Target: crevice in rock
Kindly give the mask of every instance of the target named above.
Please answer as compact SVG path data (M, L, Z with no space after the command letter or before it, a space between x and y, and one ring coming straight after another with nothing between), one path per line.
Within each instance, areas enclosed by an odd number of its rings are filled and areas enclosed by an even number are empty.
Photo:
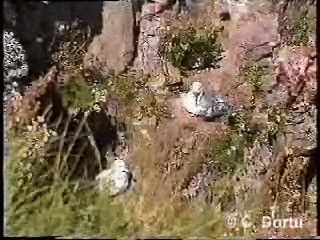
M140 14L141 16L141 7L140 3L139 6L135 6L133 2L133 13L134 17L133 32L133 45L134 49L133 51L132 58L128 65L131 67L134 66L134 63L137 57L138 57L139 41L140 33L141 33L140 28L140 19L136 19L138 18L137 14Z

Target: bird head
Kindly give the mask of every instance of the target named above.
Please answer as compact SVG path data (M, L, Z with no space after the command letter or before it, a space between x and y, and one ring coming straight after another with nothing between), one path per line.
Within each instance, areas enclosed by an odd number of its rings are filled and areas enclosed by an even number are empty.
M202 92L203 90L203 84L199 81L195 81L197 82L193 82L193 83L190 90L195 94L198 94Z

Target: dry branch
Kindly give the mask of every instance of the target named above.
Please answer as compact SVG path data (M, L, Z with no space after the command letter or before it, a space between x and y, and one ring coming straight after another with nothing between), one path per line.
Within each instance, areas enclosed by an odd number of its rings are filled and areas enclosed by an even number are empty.
M54 124L54 128L57 129L59 128L57 127L59 127L61 122L63 118L63 113L60 113L60 114L57 120Z
M82 129L86 122L88 115L89 117L89 113L90 112L86 111L83 116L81 121L78 127L71 143L69 145L66 154L64 155L62 163L60 167L60 171L61 171L63 167L66 163L67 159L68 159L71 152L74 146L77 139L78 139L79 135L80 134Z
M102 171L102 167L101 158L100 152L95 142L94 137L90 128L87 122L85 124L85 128L86 128L89 134L88 138L90 143L90 144L94 150L95 155L99 165L99 170Z
M75 170L79 161L80 161L80 159L84 151L88 145L88 143L86 140L81 147L78 154L77 155L76 160L71 168L67 178L69 179L71 177Z
M55 173L54 180L56 184L59 177L59 174L61 158L63 147L65 142L65 138L67 134L72 117L72 115L68 113L68 116L67 121L65 125L64 130L61 137L60 136L59 148L56 159L55 166Z

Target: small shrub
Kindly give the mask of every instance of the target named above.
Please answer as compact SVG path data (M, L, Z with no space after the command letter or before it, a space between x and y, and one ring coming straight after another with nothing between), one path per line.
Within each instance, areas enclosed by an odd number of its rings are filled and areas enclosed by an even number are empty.
M256 96L260 94L264 91L264 77L270 74L270 70L269 67L264 65L257 61L253 60L249 60L245 62L245 64L240 68L239 77L242 82L246 81L250 83L253 88L253 92Z
M195 70L193 69L201 70L207 68L216 68L218 67L217 63L221 60L222 48L218 38L220 32L219 30L202 28L197 29L190 25L185 29L181 29L174 31L169 32L164 39L164 44L170 47L166 51L166 56L168 60L172 63L174 67L180 68L182 70Z
M68 77L67 81L62 81L60 82L58 87L58 91L62 99L62 105L65 109L72 108L76 109L81 108L84 110L89 109L93 104L94 100L92 90L86 83L83 76L79 74Z
M296 45L307 45L309 41L309 36L311 31L310 24L311 19L309 19L305 16L301 15L298 18L293 21L292 26L292 30L294 37L293 44ZM312 20L315 21L315 20L316 19Z
M70 73L78 73L84 70L83 63L84 65L84 57L92 37L91 30L89 27L85 27L83 23L79 21L78 23L74 22L71 26L70 30L63 34L55 36L52 46L50 50L53 53L52 58L53 64L57 65L61 69L68 71Z
M242 168L244 163L243 160L244 154L243 150L245 145L245 139L241 136L236 135L238 134L230 134L225 138L221 140L213 142L215 143L213 144L208 143L208 147L203 155L207 159L209 159L210 165L214 166L219 178L226 174L231 174L235 172L240 167Z
M251 122L250 116L248 112L241 113L239 112L234 116L230 117L228 123L230 128L232 132L243 139L244 146L248 147L252 146L252 145L254 141L259 135L260 134L262 129L260 125Z
M138 104L141 112L144 117L151 117L155 116L160 119L168 116L168 110L166 106L164 101L160 101L162 100L157 98L152 94L148 94L148 95L139 99Z
M159 119L167 117L168 113L165 103L162 98L156 97L155 93L151 91L146 87L146 83L150 80L150 76L144 75L129 74L118 76L110 75L107 80L107 91L115 95L121 105L120 108L122 115L128 118L132 118L140 114L142 118L143 117L155 117Z

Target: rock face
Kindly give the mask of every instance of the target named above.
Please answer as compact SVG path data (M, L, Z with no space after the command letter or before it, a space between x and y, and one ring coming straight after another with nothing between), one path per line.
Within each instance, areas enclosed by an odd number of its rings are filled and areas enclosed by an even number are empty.
M146 2L142 7L140 23L140 32L138 41L137 52L137 56L134 63L134 68L142 71L146 73L153 73L155 74L161 70L163 66L161 65L163 64L159 54L160 40L162 33L162 28L161 19L156 13L156 3L150 3Z
M109 169L103 171L96 176L96 180L99 182L99 186L100 190L105 190L103 189L109 188L110 194L113 196L123 193L127 190L128 190L132 182L132 174L127 165L125 161L121 159L116 159L111 165Z
M228 14L229 18L224 20L230 20L236 21L244 15L250 11L250 2L247 0L220 0L219 3L221 17L224 17L221 15L226 14Z
M108 1L104 2L103 19L103 26L101 34L95 37L94 38L88 49L87 58L87 66L97 68L107 74L112 69L118 74L122 73L131 63L133 60L135 48L134 43L135 38L134 34L135 18L131 2L123 1L111 2Z
M160 53L161 39L165 33L165 25L164 20L170 16L178 14L182 11L186 11L191 12L195 11L197 6L197 0L160 0L153 2L145 1L141 8L139 23L139 36L137 42L137 55L134 62L134 69L141 70L145 73L150 73L156 75L162 72L165 67L164 60Z
M233 59L227 59L236 63L237 67L241 63L246 59L259 60L272 56L274 48L278 45L279 41L279 35L277 31L277 20L276 16L266 16L257 20L249 19L245 22L239 24L241 25L231 33L230 38L230 45L233 49L229 53Z
M5 14L4 25L6 29L12 30L20 41L26 52L26 59L29 69L29 75L34 79L38 78L40 74L46 73L51 65L51 54L50 50L56 35L63 29L67 30L75 20L79 20L91 28L92 36L95 36L89 47L86 59L86 66L99 69L107 73L112 68L118 75L134 64L135 69L141 70L147 73L153 73L157 74L162 68L162 60L159 56L160 39L163 34L163 20L166 14L175 11L175 6L178 6L177 14L183 8L190 10L195 9L196 4L196 0L180 1L161 1L158 3L152 3L140 0L133 1L111 1L79 2L53 2L49 1L35 2L4 2ZM161 4L166 6L165 12L157 10Z
M67 2L51 2L45 3L40 1L36 2L12 1L4 1L4 8L5 15L4 22L4 28L13 32L21 42L22 45L26 52L29 74L36 78L42 73L46 73L50 66L51 58L50 53L48 50L52 42L52 40L60 25L69 25L77 19L81 20L88 26L90 26L93 35L100 33L102 24L101 15L103 1Z
M222 117L224 115L228 113L229 107L226 102L215 94L205 91L202 82L193 82L191 89L187 94L182 94L181 99L182 97L182 103L185 109L193 116L197 116L201 117L205 120L212 120L216 118Z
M266 143L256 142L252 147L245 149L246 162L249 163L247 176L244 179L243 183L239 183L237 187L243 195L239 196L238 203L244 202L248 196L259 192L261 188L261 181L267 181L272 174L279 174L281 180L290 191L291 196L287 196L290 200L294 199L293 194L299 196L301 189L308 186L315 175L315 156L304 154L316 146L316 74L316 54L314 46L309 46L279 51L276 61L276 69L277 83L271 91L266 94L266 104L270 107L276 109L287 108L287 114L277 113L277 117L282 118L286 123L282 134L277 135L272 146L270 146ZM276 166L280 166L284 173L274 173ZM299 201L302 199L295 199L294 201ZM280 190L273 189L275 192Z
M306 48L302 47L294 50L278 58L278 63L277 72L278 88L275 88L274 91L283 91L287 93L286 104L291 110L287 116L288 126L288 136L296 141L301 143L302 146L315 146L316 132L316 91L317 87L316 72L316 51L314 46Z
M281 1L271 0L272 8L274 12L278 13L279 17L278 18L278 31L281 37L281 45L286 45L294 43L296 37L294 31L293 25L298 12L300 17L306 17L312 8L316 8L316 0L298 1L300 0L285 0Z

